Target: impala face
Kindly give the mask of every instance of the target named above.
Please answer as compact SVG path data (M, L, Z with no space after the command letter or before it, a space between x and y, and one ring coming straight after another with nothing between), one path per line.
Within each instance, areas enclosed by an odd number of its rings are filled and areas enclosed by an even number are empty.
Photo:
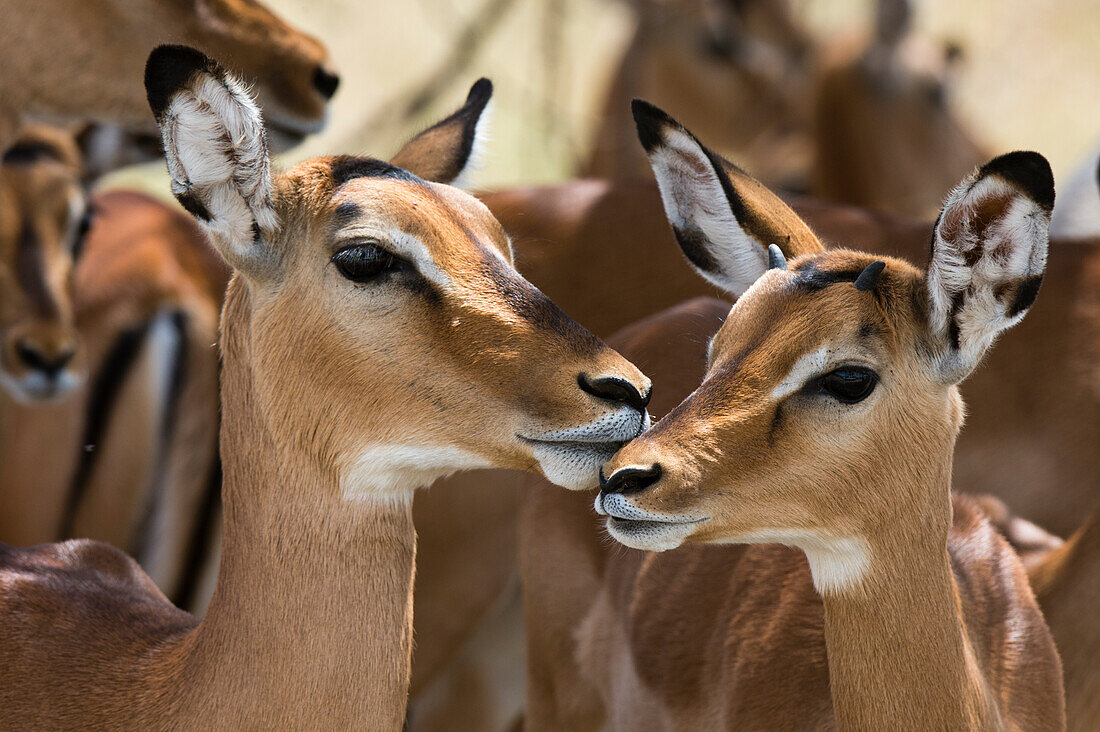
M221 254L241 273L231 288L224 322L246 322L256 408L276 424L294 424L290 435L321 462L339 467L344 499L369 500L384 490L415 488L458 469L493 467L539 470L557 484L578 489L596 485L599 465L647 425L648 380L624 359L570 319L514 270L508 238L483 204L465 192L439 182L462 178L480 147L481 121L492 90L487 80L475 84L464 108L411 141L390 163L364 157L319 157L272 178L258 112L236 80L203 55L180 47L162 47L150 58L146 79L151 105L163 129L174 194L208 228ZM234 150L224 150L225 138L241 141Z
M80 157L71 138L44 128L29 129L22 139L6 153L0 166L0 383L13 397L26 402L61 396L80 383L83 376L83 354L73 320L72 277L74 262L91 219L80 183Z
M677 237L694 266L710 280L741 296L711 344L708 370L700 387L649 431L625 447L603 469L602 491L595 503L613 537L630 547L665 550L687 541L791 544L806 550L817 582L839 587L858 577L867 565L867 538L887 532L899 506L921 505L918 486L949 485L952 449L964 413L956 385L973 369L998 333L1020 321L1036 297L1045 267L1048 223L1054 195L1049 165L1037 153L1009 153L981 167L951 193L936 226L928 273L897 259L880 260L849 250L826 251L788 207L741 171L708 151L685 129L658 109L636 102L635 117ZM803 252L788 265L774 238ZM936 499L927 499L928 520L949 520L934 509ZM792 237L775 236L785 226Z

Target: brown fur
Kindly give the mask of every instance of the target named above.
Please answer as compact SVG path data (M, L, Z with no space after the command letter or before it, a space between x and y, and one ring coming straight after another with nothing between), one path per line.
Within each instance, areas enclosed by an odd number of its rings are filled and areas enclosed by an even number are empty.
M338 186L331 175L338 158L309 160L275 179L272 200L279 231L259 242L266 263L234 277L222 316L222 447L225 530L219 586L201 624L169 605L127 559L100 544L6 550L0 575L0 669L10 670L0 684L0 705L15 724L217 727L227 726L400 728L404 718L411 640L414 547L410 491L417 483L374 459L358 465L364 447L386 443L458 446L497 468L535 469L532 447L515 436L520 430L568 428L606 414L607 406L578 389L578 373L618 375L644 393L649 383L628 363L554 308L512 269L507 241L495 219L473 198L447 186L393 177L357 177ZM357 288L328 264L349 221L336 215L340 203L354 203L356 224L392 226L420 238L434 263L454 285L429 291L394 283ZM402 159L416 172L420 158L406 147ZM370 482L377 468L385 469L382 485ZM228 243L215 240L224 257Z
M1100 626L1097 622L1097 609L1100 605L1100 510L1094 510L1082 526L1064 545L1049 552L1029 567L1029 577L1061 655L1065 682L1068 729L1079 732L1096 729L1100 722Z
M6 149L14 140L24 119L41 115L56 119L87 119L117 123L140 130L151 131L140 71L151 48L162 42L189 43L225 61L257 86L276 147L287 147L323 122L327 99L314 86L313 75L318 68L330 69L327 51L316 39L290 26L259 3L248 0L197 0L193 2L163 2L159 0L43 0L29 3L14 3L5 9L5 20L0 37L5 72L0 82L0 150Z

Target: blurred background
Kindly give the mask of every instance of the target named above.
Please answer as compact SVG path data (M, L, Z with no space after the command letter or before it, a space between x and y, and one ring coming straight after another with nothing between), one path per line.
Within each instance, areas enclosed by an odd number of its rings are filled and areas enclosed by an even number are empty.
M326 152L360 152L386 157L417 129L458 106L470 84L480 76L490 76L496 87L491 147L477 182L483 189L552 182L576 176L583 169L610 87L640 22L639 6L673 4L619 0L404 0L400 2L365 2L361 0L269 0L268 5L290 22L324 40L342 77L326 130L284 156L283 164ZM1017 148L1037 149L1049 158L1059 180L1065 180L1100 137L1100 6L1093 0L923 0L913 3L913 35L927 46L954 44L961 52L951 70L948 103L982 148L993 154ZM816 43L840 45L869 31L874 16L873 0L792 0L796 17ZM138 187L160 197L169 197L161 162L109 175L101 187Z

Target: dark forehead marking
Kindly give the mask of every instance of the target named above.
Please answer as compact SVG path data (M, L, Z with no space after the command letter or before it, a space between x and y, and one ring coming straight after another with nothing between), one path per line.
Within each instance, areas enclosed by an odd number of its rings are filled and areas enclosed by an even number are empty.
M335 157L331 163L330 174L336 186L340 186L355 178L383 178L416 183L424 183L421 179L408 171L381 160L365 157L344 155Z
M862 266L851 269L831 270L819 268L816 262L812 260L799 265L793 272L795 276L789 283L789 287L797 290L809 292L818 291L834 284L845 282L854 282L864 270Z
M64 156L57 148L47 142L36 140L31 140L16 143L3 154L2 163L6 165L28 165L46 159L61 162L65 162Z

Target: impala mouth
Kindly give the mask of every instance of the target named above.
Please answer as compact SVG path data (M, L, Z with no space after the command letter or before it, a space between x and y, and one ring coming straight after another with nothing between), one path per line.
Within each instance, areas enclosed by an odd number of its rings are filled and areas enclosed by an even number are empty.
M640 414L629 407L605 415L587 424L572 428L535 434L517 433L516 438L529 447L544 476L553 483L574 490L582 490L592 488L598 485L600 467L628 442L650 426L649 414Z
M597 514L607 517L606 526L611 536L622 544L635 549L650 551L663 551L679 547L694 531L694 526L706 521L706 517L681 516L671 516L651 513L635 506L624 496L618 493L607 494L601 491L595 499L594 508Z

